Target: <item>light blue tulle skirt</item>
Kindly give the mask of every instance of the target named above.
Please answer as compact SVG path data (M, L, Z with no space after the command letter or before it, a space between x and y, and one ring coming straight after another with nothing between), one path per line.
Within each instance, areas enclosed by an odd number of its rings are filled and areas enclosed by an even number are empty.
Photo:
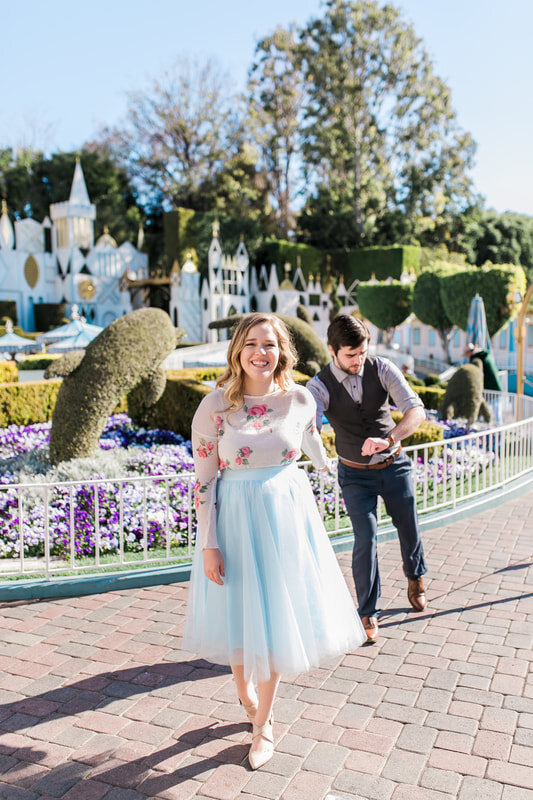
M319 515L307 476L295 465L284 466L224 472L217 484L217 539L225 564L224 586L217 585L204 576L202 552L198 546L194 557L183 641L183 648L216 663L243 665L246 679L267 680L272 671L286 675L308 671L334 656L352 651L367 639Z

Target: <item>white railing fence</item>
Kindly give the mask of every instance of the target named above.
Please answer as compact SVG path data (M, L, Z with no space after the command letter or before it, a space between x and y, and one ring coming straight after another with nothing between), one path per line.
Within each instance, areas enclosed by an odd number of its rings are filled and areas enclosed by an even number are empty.
M194 472L175 474L63 482L52 485L43 483L0 484L0 578L34 576L50 579L58 573L99 572L109 569L155 566L191 560L196 526L193 496ZM485 397L493 411L496 426L443 441L407 447L406 451L415 462L417 503L421 517L447 509L454 509L476 497L501 488L512 481L533 474L533 398L486 391ZM300 465L308 471L322 516L331 537L352 531L336 478L314 472L307 462ZM383 527L389 523L380 504L379 523Z

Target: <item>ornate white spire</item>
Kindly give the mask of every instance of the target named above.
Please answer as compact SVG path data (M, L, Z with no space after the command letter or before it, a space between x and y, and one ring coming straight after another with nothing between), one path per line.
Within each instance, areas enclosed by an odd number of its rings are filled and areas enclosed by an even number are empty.
M0 218L0 248L5 249L13 249L15 241L14 229L8 214L6 201L2 199L2 210Z
M81 206L89 206L91 205L86 186L83 172L79 158L77 158L75 168L71 190L69 201L71 204Z

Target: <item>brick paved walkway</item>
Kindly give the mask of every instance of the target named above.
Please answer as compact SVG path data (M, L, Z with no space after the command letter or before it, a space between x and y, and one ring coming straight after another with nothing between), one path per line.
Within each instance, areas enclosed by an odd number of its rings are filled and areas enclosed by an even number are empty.
M280 798L284 800L323 800L327 797L378 800L533 800L533 494L532 490L516 500L425 535L430 606L424 614L409 613L396 541L380 544L385 609L379 644L361 649L324 668L282 684L275 708L277 751L271 762L254 774L245 761L250 738L227 671L194 658L179 649L188 584L115 592L77 599L12 604L0 606L0 799L64 798L68 800L118 800L209 798L217 800ZM338 556L344 572L349 573L349 553Z

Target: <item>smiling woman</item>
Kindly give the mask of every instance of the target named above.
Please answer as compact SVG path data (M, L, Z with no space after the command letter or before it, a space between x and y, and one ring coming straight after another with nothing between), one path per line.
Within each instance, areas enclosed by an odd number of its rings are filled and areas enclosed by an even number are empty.
M296 359L285 325L273 315L256 313L245 316L238 325L228 349L228 367L217 383L218 388L203 399L193 420L192 437L196 476L195 497L198 519L198 532L183 647L214 661L231 665L238 696L254 728L249 758L252 769L262 766L273 754L272 708L281 674L304 672L319 665L331 656L352 650L364 641L365 636L316 507L308 479L296 465L302 446L318 469L328 470L328 460L315 425L316 405L309 391L293 383L289 373Z

